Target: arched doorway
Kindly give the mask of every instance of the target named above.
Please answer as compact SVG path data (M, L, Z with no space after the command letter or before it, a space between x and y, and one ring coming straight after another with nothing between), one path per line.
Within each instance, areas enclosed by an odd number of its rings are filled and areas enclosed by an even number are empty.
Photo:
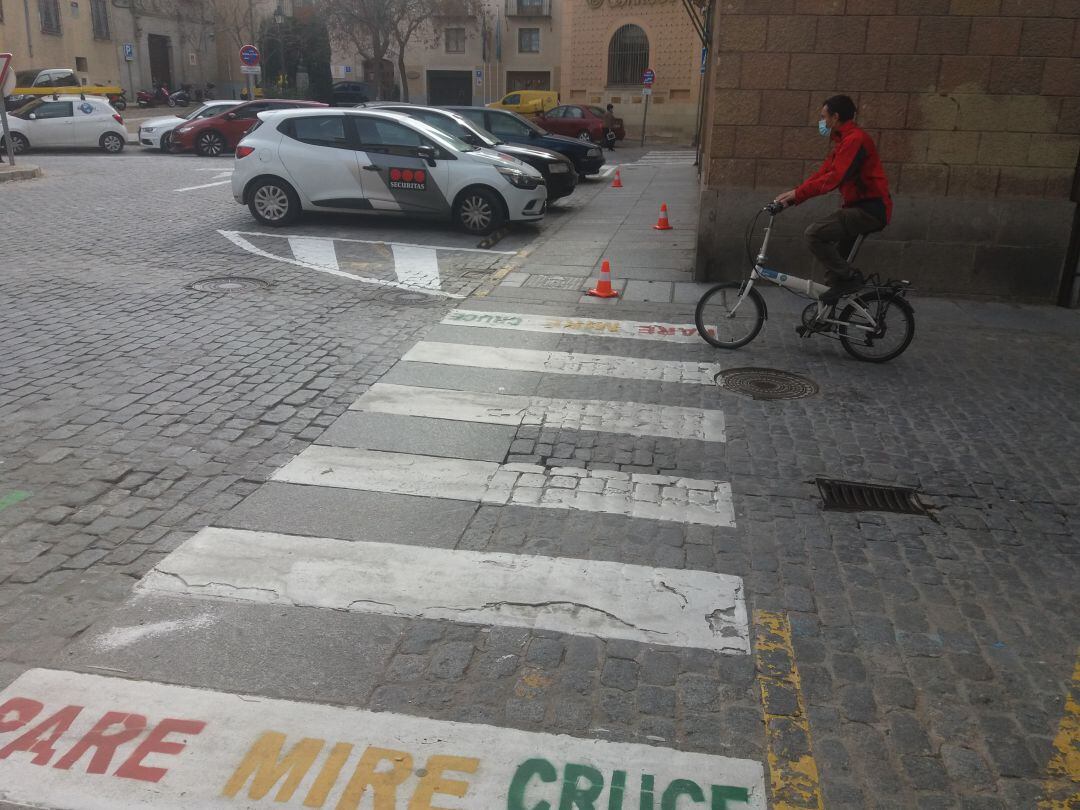
M643 29L633 24L627 24L620 27L611 38L608 48L608 61L607 82L608 86L640 85L644 71L649 67L649 41Z

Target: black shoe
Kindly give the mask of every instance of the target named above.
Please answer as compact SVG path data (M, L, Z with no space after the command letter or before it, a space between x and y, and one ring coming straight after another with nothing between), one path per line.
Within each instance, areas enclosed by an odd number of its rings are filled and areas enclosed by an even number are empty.
M858 292L864 285L864 281L861 276L856 275L846 279L841 280L820 296L821 302L832 304L837 302L843 297Z

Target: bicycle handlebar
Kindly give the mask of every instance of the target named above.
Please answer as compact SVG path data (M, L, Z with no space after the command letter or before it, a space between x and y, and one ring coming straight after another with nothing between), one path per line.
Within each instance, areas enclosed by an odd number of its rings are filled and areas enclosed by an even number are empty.
M766 205L763 210L769 213L770 215L775 216L784 211L787 206L785 204L774 201Z

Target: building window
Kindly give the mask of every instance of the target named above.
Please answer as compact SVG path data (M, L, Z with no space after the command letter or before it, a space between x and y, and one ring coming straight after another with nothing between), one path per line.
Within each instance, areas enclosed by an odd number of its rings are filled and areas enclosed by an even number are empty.
M93 35L95 39L110 39L109 23L106 0L90 0L93 31Z
M518 30L518 47L519 53L540 53L540 28L523 28Z
M58 0L38 0L39 8L39 13L42 33L61 35L61 24Z
M86 57L75 57L76 72L88 72L88 62ZM85 78L82 83L85 84ZM65 84L69 84L66 81Z
M631 85L640 85L644 71L649 67L649 45L647 37L642 29L636 25L628 24L619 28L613 36L608 47L608 86Z
M456 28L447 28L445 31L445 47L447 53L465 53L465 29L460 27Z

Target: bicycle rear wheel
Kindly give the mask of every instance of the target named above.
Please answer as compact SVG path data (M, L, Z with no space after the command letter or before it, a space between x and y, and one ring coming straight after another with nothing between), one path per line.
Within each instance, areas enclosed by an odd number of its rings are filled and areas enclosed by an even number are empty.
M854 328L849 328L848 324L870 327L870 321L850 303L838 317L846 323L838 327L839 338L844 349L855 358L863 361L879 363L893 359L905 351L914 337L915 325L913 307L903 298L887 291L872 290L856 297L876 322L876 329L870 331Z
M724 282L707 291L698 302L695 313L696 325L700 335L709 343L718 348L735 349L748 344L758 335L764 323L766 310L764 301L758 291L751 288L744 294L745 282Z

